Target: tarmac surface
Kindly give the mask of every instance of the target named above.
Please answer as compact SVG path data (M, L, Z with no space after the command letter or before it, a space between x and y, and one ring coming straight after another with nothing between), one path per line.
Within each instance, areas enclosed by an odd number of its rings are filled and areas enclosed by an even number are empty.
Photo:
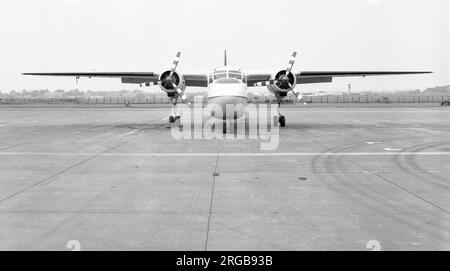
M450 250L450 108L440 107L313 107L283 108L288 127L279 131L280 146L274 151L260 151L261 140L173 139L167 123L169 108L126 109L122 108L0 108L0 250L67 250L69 240L76 240L83 250L368 250L368 245L375 243L382 250Z

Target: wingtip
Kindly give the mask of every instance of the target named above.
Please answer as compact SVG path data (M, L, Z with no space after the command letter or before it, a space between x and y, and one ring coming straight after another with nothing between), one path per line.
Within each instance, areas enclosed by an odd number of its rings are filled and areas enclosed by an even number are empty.
M431 71L422 71L418 72L415 73L419 74L432 74L435 72Z

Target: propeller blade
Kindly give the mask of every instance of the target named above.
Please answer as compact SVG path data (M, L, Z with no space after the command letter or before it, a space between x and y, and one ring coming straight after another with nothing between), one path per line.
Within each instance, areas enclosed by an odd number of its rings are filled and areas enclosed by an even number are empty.
M286 76L290 73L294 65L296 60L297 53L298 52L294 51L289 61L286 71Z
M173 88L175 89L182 99L184 102L187 98L187 97L181 89L179 88L178 87L175 83L172 83Z
M171 70L170 77L172 77L177 68L180 61L181 52L178 52L173 62L173 64Z
M299 101L300 101L304 98L299 91L292 90L292 91L296 96ZM306 99L304 102L305 106L306 104Z

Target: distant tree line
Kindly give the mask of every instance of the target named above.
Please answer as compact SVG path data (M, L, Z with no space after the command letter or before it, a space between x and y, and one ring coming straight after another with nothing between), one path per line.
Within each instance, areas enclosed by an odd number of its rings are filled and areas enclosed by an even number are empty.
M7 98L65 98L88 97L119 97L134 98L157 97L165 97L165 92L146 92L140 89L115 91L96 91L92 90L82 91L78 89L73 89L67 90L60 89L53 91L53 92L47 89L31 90L24 90L26 89L20 91L12 90L8 93L1 92L0 97ZM393 95L391 94L400 95L450 95L450 86L438 87L428 88L424 90L405 90L383 91L368 91L357 93L361 95ZM259 94L249 93L249 99L255 99L264 98L271 99L274 94L268 93ZM193 93L189 96L205 94L203 92L199 92L198 94ZM289 93L290 97L293 93ZM344 93L342 94L346 95L349 93Z

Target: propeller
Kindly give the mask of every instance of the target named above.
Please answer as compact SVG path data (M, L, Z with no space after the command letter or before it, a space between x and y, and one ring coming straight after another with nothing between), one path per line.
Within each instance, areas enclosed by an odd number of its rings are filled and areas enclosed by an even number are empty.
M295 63L297 52L294 51L288 63L288 65L285 71L281 71L276 75L276 79L272 80L265 81L259 82L254 85L259 86L267 86L276 84L279 87L283 89L292 89L293 87L292 82L291 84L292 74L292 69Z
M161 84L168 88L172 87L176 90L178 88L176 84L175 84L179 79L174 76L177 68L180 61L181 52L177 52L177 54L174 60L169 74L161 79ZM165 75L166 73L162 74Z
M287 67L285 71L281 71L276 75L276 79L262 82L256 83L257 86L265 86L276 85L280 88L286 90L290 90L296 96L298 100L302 100L304 98L303 97L299 91L295 90L293 84L291 83L292 75L292 70L294 65L296 61L297 53L298 52L294 51L288 63Z
M182 52L177 52L176 56L173 62L170 72L165 72L161 78L159 82L164 88L172 90L176 90L179 95L184 102L187 98L187 97L184 93L178 86L179 83L181 79L176 72L176 70L180 61L181 53Z
M289 62L286 70L286 74L281 78L281 84L287 84L291 90L293 94L297 97L298 100L302 100L303 97L299 91L293 89L289 79L289 75L291 72L296 60L297 54L297 53L298 52L294 51Z
M277 84L279 87L284 86L288 86L289 89L292 89L292 83L291 85L289 76L291 73L291 72L296 60L297 53L298 52L294 51L288 63L285 74L281 76L280 77L277 81L278 81Z

